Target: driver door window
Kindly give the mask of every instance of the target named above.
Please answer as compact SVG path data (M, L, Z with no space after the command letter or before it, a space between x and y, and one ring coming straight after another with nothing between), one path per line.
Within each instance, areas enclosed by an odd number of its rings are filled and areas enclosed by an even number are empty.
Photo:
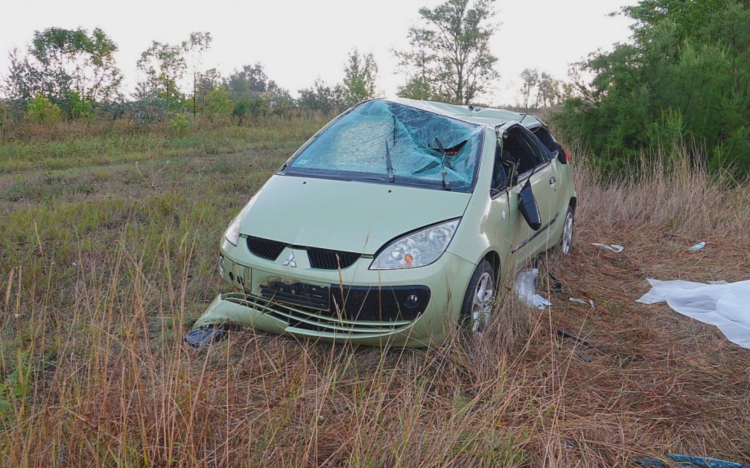
M516 175L521 176L531 171L535 167L542 164L547 161L540 149L534 140L524 132L521 128L515 127L507 131L503 137L503 159L507 161L512 161L516 167Z

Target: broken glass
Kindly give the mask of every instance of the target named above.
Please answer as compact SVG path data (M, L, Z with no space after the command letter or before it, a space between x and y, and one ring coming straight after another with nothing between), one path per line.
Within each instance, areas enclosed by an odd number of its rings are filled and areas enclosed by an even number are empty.
M470 191L473 185L480 152L484 127L393 102L374 100L365 103L340 118L307 145L286 168L286 173L336 178L375 179L388 183L426 185L460 191ZM393 178L389 177L388 153L393 170ZM447 175L445 185L443 174L443 156Z

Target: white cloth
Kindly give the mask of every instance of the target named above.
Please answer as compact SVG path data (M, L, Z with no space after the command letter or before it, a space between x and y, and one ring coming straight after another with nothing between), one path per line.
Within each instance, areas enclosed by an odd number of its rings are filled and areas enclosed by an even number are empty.
M678 280L670 281L664 281L648 279L653 289L636 301L645 304L652 304L665 301L674 310L682 314L700 321L717 326L728 340L750 350L750 280L733 283L728 283L724 281L708 284Z

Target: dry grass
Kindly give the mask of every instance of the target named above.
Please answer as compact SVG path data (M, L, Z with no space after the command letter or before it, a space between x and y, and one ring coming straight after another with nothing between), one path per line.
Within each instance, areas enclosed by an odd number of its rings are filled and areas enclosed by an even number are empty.
M554 306L546 311L527 310L509 294L497 310L493 328L480 340L456 336L447 343L426 350L370 349L302 341L241 330L203 352L186 351L180 337L220 286L212 270L216 245L204 245L205 213L196 215L192 224L163 223L159 209L135 216L123 211L120 222L96 224L82 232L71 222L67 258L75 264L71 279L59 287L60 261L47 242L49 226L27 232L24 256L0 256L0 450L8 466L345 466L626 466L631 456L684 453L750 461L750 353L726 341L716 329L680 316L663 305L643 306L634 302L648 287L645 278L736 281L750 277L750 195L746 187L734 188L684 164L669 172L653 166L645 179L602 185L584 161L576 160L579 195L577 241L573 256L545 258L549 270L563 283L562 293L552 292L552 281L544 281ZM624 253L614 254L589 245L599 241L626 245ZM560 328L585 338L591 347L557 335ZM596 309L567 301L570 296L594 299ZM699 239L709 243L701 252L686 252ZM41 216L38 223L51 223L58 218Z

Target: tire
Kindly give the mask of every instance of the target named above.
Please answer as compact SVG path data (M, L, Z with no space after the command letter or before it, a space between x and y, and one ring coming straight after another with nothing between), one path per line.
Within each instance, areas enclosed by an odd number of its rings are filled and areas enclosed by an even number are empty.
M482 260L477 267L470 280L463 302L459 320L461 328L476 335L481 336L487 324L495 297L496 285L497 283L494 268L487 260Z
M568 255L572 249L573 242L574 238L574 210L572 206L573 205L569 205L564 222L564 226L559 245L560 252L564 255Z

